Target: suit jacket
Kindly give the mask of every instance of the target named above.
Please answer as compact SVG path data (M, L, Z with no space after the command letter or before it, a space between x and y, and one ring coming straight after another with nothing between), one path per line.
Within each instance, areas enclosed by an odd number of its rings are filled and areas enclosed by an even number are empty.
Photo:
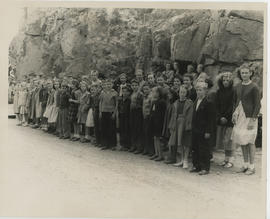
M214 110L214 106L212 102L208 101L206 97L201 101L201 102L197 110L196 109L198 98L194 103L193 110L192 127L192 131L194 132L203 134L208 133L213 137L215 120Z

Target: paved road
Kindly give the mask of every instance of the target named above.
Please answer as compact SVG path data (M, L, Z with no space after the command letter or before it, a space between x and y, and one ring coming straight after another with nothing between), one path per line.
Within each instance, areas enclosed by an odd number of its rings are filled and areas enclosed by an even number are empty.
M233 170L222 170L214 164L211 173L207 176L199 176L178 168L148 160L143 155L134 155L126 152L112 151L101 151L89 144L73 143L67 140L60 140L39 130L16 126L15 120L8 120L6 135L2 136L2 140L8 140L8 144L1 144L0 203L0 216L8 216L81 217L162 218L200 218L215 219L219 218L248 219L261 218L263 211L263 199L261 187L262 180L259 167L256 174L252 176L247 176L233 173ZM258 167L261 163L261 155L258 151L256 162ZM222 154L215 154L215 162L220 161Z

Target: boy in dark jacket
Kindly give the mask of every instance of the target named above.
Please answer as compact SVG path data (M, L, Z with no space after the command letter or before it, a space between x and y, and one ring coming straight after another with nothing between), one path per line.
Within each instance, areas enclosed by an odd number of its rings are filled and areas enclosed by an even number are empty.
M118 111L119 125L120 143L121 147L120 150L127 151L130 147L130 122L129 118L130 112L130 104L131 100L130 99L131 89L128 85L121 87L122 92L122 96L120 98L119 96L118 105Z
M59 96L59 112L58 116L59 126L59 138L62 139L66 139L70 138L70 129L68 120L68 116L69 110L68 112L69 106L69 102L70 96L69 89L67 83L63 82L61 86L61 90Z
M204 82L200 82L196 84L197 99L194 103L193 117L192 120L192 159L193 167L190 172L199 172L199 175L204 175L208 174L210 169L211 149L211 139L213 136L213 132L214 128L213 126L215 119L213 112L214 108L212 102L208 101L206 97L208 85Z

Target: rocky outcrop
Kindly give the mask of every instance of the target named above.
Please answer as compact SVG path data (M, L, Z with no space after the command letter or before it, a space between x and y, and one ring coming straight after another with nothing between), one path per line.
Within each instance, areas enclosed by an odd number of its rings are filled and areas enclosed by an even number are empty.
M90 69L96 69L106 76L116 75L125 72L132 75L136 69L141 68L146 72L162 70L165 61L179 61L183 68L190 63L196 64L201 63L206 66L206 71L214 77L221 71L233 71L245 62L252 62L262 66L263 58L263 43L264 21L263 12L257 11L215 10L182 10L144 9L114 9L48 8L46 9L28 9L26 18L19 34L15 37L10 46L10 59L11 65L16 66L18 77L33 72L41 72L49 75L63 73L75 75L89 74Z

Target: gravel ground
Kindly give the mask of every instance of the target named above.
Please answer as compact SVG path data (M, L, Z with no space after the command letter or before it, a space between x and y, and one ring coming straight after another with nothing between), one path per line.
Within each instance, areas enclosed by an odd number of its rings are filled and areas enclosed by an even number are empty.
M235 219L246 218L254 219L262 218L264 214L264 198L262 186L263 181L261 175L261 150L256 151L256 164L257 170L255 175L249 176L234 173L240 166L242 160L240 151L238 149L235 167L229 170L218 167L216 163L220 162L224 155L220 152L215 153L211 173L205 177L192 174L185 170L161 163L151 161L144 156L131 154L127 152L113 151L102 151L89 144L74 143L67 140L62 140L41 131L25 127L18 127L15 120L10 119L8 122L6 135L1 137L9 143L0 145L1 152L0 199L0 216L51 217L106 217L137 218L180 218Z

